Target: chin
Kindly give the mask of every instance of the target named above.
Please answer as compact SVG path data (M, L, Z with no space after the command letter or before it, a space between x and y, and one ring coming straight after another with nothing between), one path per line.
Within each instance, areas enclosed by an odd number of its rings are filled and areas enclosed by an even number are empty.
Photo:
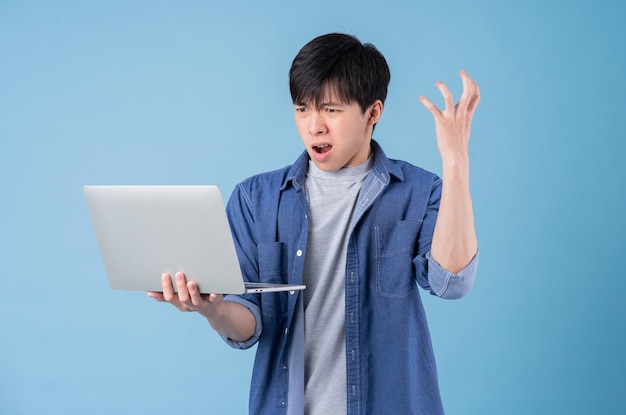
M319 169L326 172L333 172L341 169L343 167L341 166L337 166L333 164L329 163L321 163L312 158L309 159L316 165L316 167Z

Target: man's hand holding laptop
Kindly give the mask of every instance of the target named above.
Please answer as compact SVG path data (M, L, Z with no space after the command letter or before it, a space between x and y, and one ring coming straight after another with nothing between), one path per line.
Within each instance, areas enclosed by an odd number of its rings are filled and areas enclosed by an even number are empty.
M195 311L204 316L215 330L233 340L238 341L245 341L253 335L256 323L253 314L245 307L237 303L223 301L223 294L200 294L197 284L192 281L187 281L185 276L181 271L175 274L176 293L170 275L165 273L161 276L162 292L149 291L147 295L160 302L166 302L171 304L179 310L185 312Z

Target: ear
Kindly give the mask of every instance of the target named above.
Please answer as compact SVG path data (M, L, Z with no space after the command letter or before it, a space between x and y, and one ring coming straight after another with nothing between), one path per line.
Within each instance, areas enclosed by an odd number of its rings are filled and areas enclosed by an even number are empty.
M376 100L369 108L367 112L368 116L368 124L370 125L374 125L378 122L382 115L383 108L383 104L381 100Z

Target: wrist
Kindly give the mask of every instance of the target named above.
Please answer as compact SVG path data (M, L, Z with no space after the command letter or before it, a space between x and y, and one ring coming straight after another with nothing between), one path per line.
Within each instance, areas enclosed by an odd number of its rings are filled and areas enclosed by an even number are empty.
M469 156L466 154L461 154L447 153L446 155L442 154L442 163L444 171L449 170L469 170Z
M205 307L198 311L212 326L221 319L225 313L224 308L225 305L223 301L219 301L213 302L207 299L207 302Z

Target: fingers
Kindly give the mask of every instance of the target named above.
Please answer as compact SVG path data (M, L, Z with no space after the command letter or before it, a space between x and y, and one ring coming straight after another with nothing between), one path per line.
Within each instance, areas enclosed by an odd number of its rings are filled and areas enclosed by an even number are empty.
M178 308L182 311L197 311L199 306L203 305L203 300L201 295L195 282L187 282L185 276L182 272L178 272L175 276L178 296L178 300L182 306Z
M460 74L463 86L463 91L456 105L451 92L443 82L438 81L436 85L442 95L445 105L444 109L440 110L430 101L424 97L420 97L420 101L434 115L436 137L438 146L443 159L461 156L466 157L473 115L480 99L480 94L476 82L471 79L465 70L461 70Z
M462 114L467 112L470 120L480 100L480 93L477 83L471 79L465 70L461 70L460 75L462 80L463 90L461 97L455 106L453 96L448 88L442 81L437 81L436 85L443 97L445 107L443 111L439 110L432 102L423 96L419 98L421 103L435 116L441 115L445 112L453 114L460 110Z
M177 290L178 296L179 301L186 304L191 304L191 301L188 288L187 287L187 283L185 275L181 272L175 273L175 282Z
M443 97L445 106L444 111L449 111L454 109L454 102L452 94L448 88L443 82L437 80L436 85Z
M168 302L177 308L182 311L193 311L193 305L190 299L185 276L182 272L175 273L174 282L176 286L176 291L175 293L170 275L166 273L162 274L161 278L163 294L162 292L163 301Z
M168 302L172 302L175 296L170 275L166 273L165 273L161 275L161 280L163 293L163 297L164 301Z
M419 99L420 101L426 108L428 110L434 115L432 116L440 116L441 112L430 100L423 96L420 96Z
M195 311L202 312L212 308L213 304L223 300L223 295L219 294L215 294L205 295L201 294L198 286L196 282L187 282L184 273L179 272L174 275L174 285L169 274L165 273L161 275L162 288L163 292L147 292L148 296L162 302L167 302L173 305L181 311ZM175 284L176 290L173 289Z
M462 80L463 91L458 103L457 107L461 110L467 110L468 107L473 95L473 82L468 75L465 70L460 70L461 81Z
M160 292L147 292L147 296L151 297L160 302L161 302L165 301L162 293Z
M461 70L460 73L462 79L463 87L463 92L458 104L459 109L465 110L471 115L476 108L480 99L480 95L478 86L476 82L470 78L465 70Z
M193 282L188 282L187 285L187 290L189 294L189 298L192 305L196 307L202 306L205 301L205 299L201 294L198 287L197 283ZM209 302L210 300L210 295L209 297Z
M437 81L436 86L439 90L444 100L444 111L454 111L455 106L454 105L453 95L445 84L441 81ZM424 96L420 96L420 101L434 116L438 116L442 114L442 111L437 108L433 103Z
M476 82L472 80L472 82L474 90L474 94L468 105L467 109L471 119L472 116L478 105L480 101L480 91L478 86Z

